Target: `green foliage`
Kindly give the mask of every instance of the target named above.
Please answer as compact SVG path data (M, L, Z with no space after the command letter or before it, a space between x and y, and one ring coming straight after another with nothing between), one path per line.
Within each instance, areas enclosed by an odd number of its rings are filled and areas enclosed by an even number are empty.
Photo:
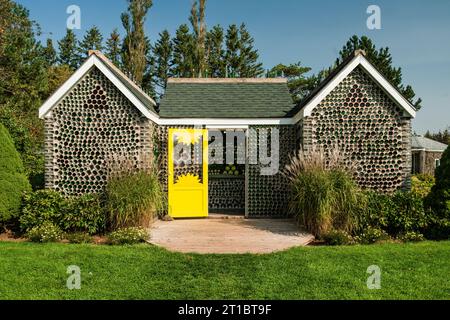
M147 66L147 59L146 55L150 48L148 40L145 34L144 25L147 14L153 3L152 0L127 0L128 4L127 12L123 13L121 16L122 24L126 32L126 36L123 43L122 60L124 69L130 73L134 81L139 85L143 83L144 76Z
M363 244L371 244L376 243L382 241L387 241L391 239L387 232L381 229L377 228L369 227L362 233L354 238L356 242Z
M430 238L437 239L450 239L450 147L448 147L442 155L440 166L435 170L435 184L432 188L430 193L425 200L425 206L433 211L434 214L431 222L432 230L427 234Z
M108 227L114 230L119 228L128 227L147 226L156 216L159 210L163 209L164 201L164 194L156 173L149 171L139 171L137 172L123 173L113 177L108 181L105 193Z
M122 228L110 233L108 236L108 241L113 245L129 245L144 242L148 239L149 235L146 229L139 227L130 227L126 228Z
M49 67L55 65L57 61L57 53L53 45L53 43L52 39L47 39L46 46L47 47L43 48L43 53L46 62Z
M65 37L58 41L59 51L58 61L60 64L69 66L73 70L77 69L79 65L80 61L80 57L78 51L77 45L78 41L75 34L72 29L67 29Z
M424 235L420 233L416 232L406 232L405 234L401 234L398 239L404 242L415 242L424 241L425 239Z
M357 209L357 196L358 188L348 173L339 170L325 171L314 170L307 172L302 172L293 182L293 199L291 208L302 224L310 232L318 236L328 232L332 229L341 230L351 232L355 224L355 213Z
M121 66L121 54L122 48L121 44L120 35L117 29L114 29L109 38L107 39L106 44L106 55L113 64L119 67Z
M369 61L374 64L377 69L406 97L410 102L414 104L416 109L420 109L422 100L420 98L413 102L415 94L411 86L404 86L402 83L402 72L401 68L395 68L392 64L392 57L388 47L377 49L370 38L365 36L359 37L355 35L349 39L340 52L340 56L336 63L337 65L352 55L355 50L360 49L364 50Z
M31 189L30 185L25 174L25 171L20 157L14 146L12 139L7 130L1 123L0 126L0 224L6 223L19 216L21 205L22 193Z
M431 191L431 190L435 183L435 179L434 176L426 174L416 174L418 175L413 175L411 178L411 191L416 195L422 198L425 198Z
M194 60L193 53L195 46L195 41L193 36L190 32L189 27L185 24L183 24L177 29L175 37L172 41L173 41L173 57L172 64L174 68L174 75L178 77L187 78L194 76Z
M306 74L311 71L311 68L302 66L300 62L288 65L279 64L274 67L267 72L267 77L272 78L283 77L287 78L288 82L288 86L291 94L295 103L299 103L303 99L315 88L316 82L312 77L307 77Z
M48 221L34 227L27 232L27 237L33 242L42 242L40 243L56 242L62 240L63 236L63 232L59 227L52 223Z
M195 69L193 70L194 76L199 77L206 77L206 54L205 49L206 31L205 14L206 0L199 0L197 4L197 0L196 0L193 3L191 10L191 16L189 17L194 33L193 35L195 43L193 55L194 59L194 65Z
M95 50L102 51L103 47L102 43L103 41L103 37L98 27L94 26L91 29L87 30L87 31L83 39L80 43L78 49L79 53L78 54L80 58L80 64L86 59L88 58L88 54L89 50Z
M28 231L35 227L43 224L46 222L50 222L56 225L58 225L62 218L66 210L67 204L63 196L56 191L48 190L39 190L35 192L26 193L23 198L23 204L22 213L19 220L21 229L23 232Z
M165 90L168 78L172 76L173 72L172 63L173 47L170 36L169 31L165 30L159 34L160 38L156 43L153 49L154 58L155 62L155 81L158 87Z
M353 239L351 235L344 231L338 230L332 230L322 235L322 238L328 246L329 245L333 246L336 245L348 245L353 243Z
M227 69L227 76L232 78L235 77L239 77L240 57L239 51L240 47L239 30L235 24L231 24L228 28L225 38L225 43L226 47L225 58Z
M428 227L429 217L424 208L422 199L410 192L398 192L393 195L392 200L386 211L386 219L387 223L386 230L390 235L395 235L412 231L419 232Z
M226 78L226 68L224 44L224 30L220 25L216 25L207 33L206 40L207 60L208 76L214 78Z
M100 197L97 195L91 195L89 194L78 197L73 197L66 200L67 205L59 223L59 224L63 230L72 232L76 231L78 232L82 231L91 234L96 234L104 231L106 222L105 212L102 207L102 203Z
M250 78L259 77L264 74L263 64L259 61L259 55L258 50L254 48L254 38L250 34L247 29L243 22L239 28L240 38L239 49L240 47L240 56L239 77L244 78Z
M443 218L450 219L450 146L444 152L441 158L440 166L436 168L435 175L435 184L432 188L431 192L427 199L427 203L439 217Z
M74 233L70 233L66 234L65 238L72 244L88 244L93 242L93 239L91 235L87 233L81 232L76 232Z
M424 208L423 201L421 197L411 192L397 192L392 195L379 194L372 191L366 191L364 194L364 202L362 203L361 210L358 216L358 227L356 230L356 234L360 235L370 228L382 229L395 238L400 234L404 234L408 232L422 232L429 227L430 219L430 215Z
M105 214L102 208L99 197L94 195L87 195L79 197L74 197L65 199L62 195L55 191L49 190L40 190L35 192L25 194L23 201L23 205L22 214L20 218L20 226L22 231L27 231L46 222L50 222L67 232L87 232L91 234L95 234L101 232L105 229Z

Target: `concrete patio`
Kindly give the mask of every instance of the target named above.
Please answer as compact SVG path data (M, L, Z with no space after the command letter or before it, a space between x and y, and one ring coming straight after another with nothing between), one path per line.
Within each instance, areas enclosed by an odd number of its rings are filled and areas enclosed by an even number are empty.
M150 243L160 246L172 251L187 253L216 254L240 254L247 253L262 254L285 250L297 246L305 246L314 240L313 236L305 232L300 231L294 220L286 219L251 219L219 217L214 218L177 220L171 221L156 221L152 227Z

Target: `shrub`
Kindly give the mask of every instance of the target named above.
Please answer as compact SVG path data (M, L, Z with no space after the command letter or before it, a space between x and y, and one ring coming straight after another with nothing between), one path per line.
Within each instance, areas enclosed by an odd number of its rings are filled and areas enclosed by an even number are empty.
M420 232L425 229L428 225L430 217L426 214L424 207L422 198L410 192L397 192L392 196L392 200L386 210L385 217L386 215L386 225L385 230L391 235L395 236L402 233L411 232Z
M90 234L96 234L105 230L106 219L101 200L98 195L87 194L79 197L73 197L66 200L68 204L64 207L64 211L59 224L63 230L70 232L86 232Z
M371 244L382 241L386 241L391 239L387 233L383 230L377 228L369 227L361 234L355 237L355 241L356 241L363 244Z
M58 192L51 190L39 190L39 191L28 193L24 195L22 214L20 218L20 228L25 232L36 226L38 226L46 222L50 222L67 232L86 232L93 234L103 231L105 228L105 215L102 209L100 198L95 195L86 195L79 197L65 198Z
M19 216L21 207L22 193L31 190L31 187L26 176L22 161L14 146L12 139L6 128L0 123L0 226L8 223Z
M442 239L446 239L450 238L450 161L450 146L444 152L440 161L440 165L435 172L435 184L432 188L430 193L425 200L426 207L431 209L435 215L432 224L434 229L431 232L433 236Z
M416 232L406 232L408 233L402 234L399 236L399 240L400 240L404 242L415 242L424 241L425 239L423 234Z
M338 230L332 230L322 236L322 238L328 246L329 245L346 245L354 243L352 238L347 232Z
M34 227L27 232L27 236L31 241L36 242L43 242L41 243L50 242L55 242L59 241L63 238L63 234L61 229L57 226L50 222L46 221L40 225Z
M327 153L322 149L313 149L309 151L300 150L297 156L291 159L291 164L286 167L285 174L291 181L292 185L292 199L290 207L291 211L305 228L316 236L320 236L329 232L333 229L350 232L354 229L359 209L359 201L360 193L359 189L353 180L349 169L343 169L350 167L336 149L332 149Z
M379 193L371 190L366 190L360 195L359 207L359 211L357 215L357 226L354 230L356 234L361 234L370 227L381 229L386 228L387 224L386 216L386 212L391 205L392 200L391 196L384 194Z
M67 204L63 196L58 192L50 190L40 190L35 192L26 193L23 199L23 205L22 214L19 221L22 231L27 231L46 222L50 222L58 226L66 210Z
M122 173L110 178L107 184L105 195L108 227L113 230L126 227L148 226L151 221L155 218L159 210L163 209L164 199L164 194L156 172L150 171L136 171L138 172Z
M87 233L81 232L75 232L77 233L72 233L66 234L66 238L70 243L75 244L84 244L91 243L94 241L93 240L92 236Z
M129 227L125 228L119 229L113 232L108 235L108 240L111 244L115 245L134 244L145 242L148 238L148 232L144 228L138 227Z
M413 175L411 178L411 192L418 196L424 198L431 192L431 190L435 183L435 179L432 175L424 174L416 174L418 175Z
M358 215L358 226L355 231L357 235L361 235L369 228L374 228L386 231L390 235L394 237L409 232L422 232L428 227L430 220L430 216L424 208L423 201L421 197L411 192L398 192L392 195L386 195L377 193L373 191L364 191L365 199L361 203L361 209Z

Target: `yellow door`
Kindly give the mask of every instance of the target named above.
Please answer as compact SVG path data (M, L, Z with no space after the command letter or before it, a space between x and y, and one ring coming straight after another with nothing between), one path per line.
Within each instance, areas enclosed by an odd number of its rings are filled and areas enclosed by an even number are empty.
M208 217L208 130L200 129L169 129L168 168L169 179L168 183L169 203L169 215L174 218L185 218Z

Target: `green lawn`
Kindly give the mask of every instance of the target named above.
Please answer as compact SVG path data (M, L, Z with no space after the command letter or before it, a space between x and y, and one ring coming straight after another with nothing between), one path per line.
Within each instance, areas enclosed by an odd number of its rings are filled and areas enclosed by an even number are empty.
M123 247L80 245L15 243L0 243L0 299L414 299L450 299L450 241L442 242L426 242L415 244L386 244L366 246L296 248L285 252L268 255L190 255L171 253L162 249L146 245ZM66 287L66 270L69 265L79 265L82 273L82 289L70 291ZM382 270L381 290L368 290L366 284L367 275L366 270L369 265L378 265Z

